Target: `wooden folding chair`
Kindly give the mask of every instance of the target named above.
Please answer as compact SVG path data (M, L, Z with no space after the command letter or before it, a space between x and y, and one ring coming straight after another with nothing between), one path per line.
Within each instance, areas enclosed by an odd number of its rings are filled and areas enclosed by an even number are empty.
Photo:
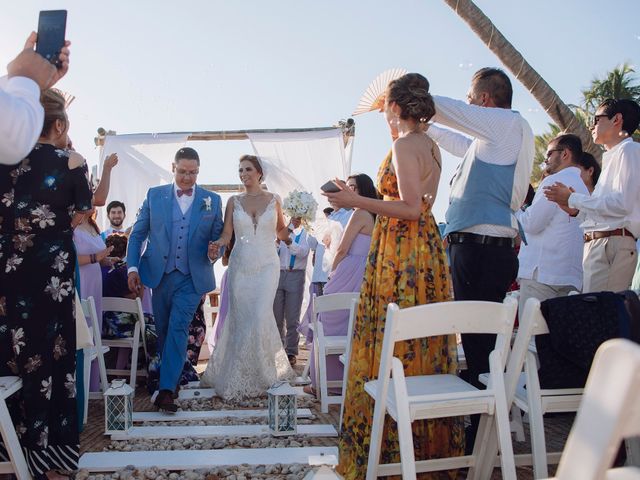
M486 458L486 446L491 443L493 430L501 454L500 459L503 478L516 479L509 423L509 406L506 399L504 374L518 303L512 299L506 299L504 303L476 301L444 302L401 309L393 303L388 306L378 379L365 383L365 390L375 401L373 421L368 461L367 480L381 476L402 474L404 479L416 479L416 472L429 472L469 467L469 479L489 478L493 467L493 458ZM496 334L496 346L489 358L490 370L487 390L480 390L455 375L447 374L422 375L405 377L402 362L393 356L395 343L411 339L463 333L485 333ZM481 420L472 455L415 461L411 424L416 420L468 415L481 413ZM383 427L386 412L397 422L401 463L379 465Z

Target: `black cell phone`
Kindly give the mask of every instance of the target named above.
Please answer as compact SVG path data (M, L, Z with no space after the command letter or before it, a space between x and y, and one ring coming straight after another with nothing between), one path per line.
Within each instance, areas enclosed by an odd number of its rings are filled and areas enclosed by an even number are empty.
M62 65L59 60L59 56L65 42L67 10L51 10L49 11L40 11L37 36L36 51L38 53L51 63L60 69Z
M322 191L329 193L335 193L341 191L340 187L333 181L330 180L320 187Z

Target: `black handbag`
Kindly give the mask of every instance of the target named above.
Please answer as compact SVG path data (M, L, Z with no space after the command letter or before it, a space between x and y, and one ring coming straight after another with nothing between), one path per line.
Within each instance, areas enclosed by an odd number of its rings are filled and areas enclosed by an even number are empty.
M547 323L550 334L536 335L535 340L540 366L538 374L541 388L580 388L584 387L596 350L603 342L612 338L630 338L638 343L640 330L640 303L636 294L632 292L598 292L550 299L541 303L541 311ZM632 308L638 313L634 317L629 313Z

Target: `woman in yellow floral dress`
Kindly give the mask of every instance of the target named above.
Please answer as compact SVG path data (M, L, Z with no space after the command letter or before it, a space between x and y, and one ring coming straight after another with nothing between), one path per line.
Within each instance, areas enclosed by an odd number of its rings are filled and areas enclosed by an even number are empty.
M429 90L429 83L422 75L411 73L391 82L387 88L384 112L394 140L392 151L383 162L378 172L378 188L384 200L360 197L353 193L341 182L342 191L326 195L334 207L358 207L378 215L370 250L355 323L342 429L339 445L340 461L338 471L347 479L365 479L374 405L363 386L367 381L377 378L388 302L395 302L402 308L418 305L451 300L451 287L447 261L431 208L435 199L440 173L440 153L435 143L424 134L426 123L436 111ZM395 356L401 358L407 376L436 373L457 373L456 341L453 335L402 342L396 345ZM413 436L416 460L464 455L464 432L461 418L413 422ZM386 416L380 463L400 462L397 429L394 421ZM420 476L420 478L456 478L453 471Z

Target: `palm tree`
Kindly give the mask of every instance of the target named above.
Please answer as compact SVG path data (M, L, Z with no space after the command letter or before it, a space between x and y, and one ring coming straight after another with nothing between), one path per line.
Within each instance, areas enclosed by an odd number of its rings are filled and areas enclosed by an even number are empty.
M601 79L597 78L593 79L589 88L582 91L583 99L583 108L589 115L593 115L602 101L607 98L626 99L631 99L640 102L640 84L633 84L636 80L632 75L636 71L626 62L607 73L605 77Z
M471 28L486 45L530 92L559 127L564 131L574 133L581 138L585 150L591 153L599 159L602 153L601 149L594 144L589 131L584 124L579 121L571 110L560 98L557 94L502 34L485 14L470 0L444 0Z
M590 87L582 91L582 100L580 105L570 105L581 124L588 126L599 105L607 98L630 99L640 103L640 85L632 75L635 71L628 63L623 64L606 73L603 78L593 78ZM539 178L536 174L535 167L539 159L543 159L549 141L561 132L558 126L549 123L550 132L535 137L535 156L534 171L531 178L535 180ZM640 142L640 133L633 136L634 140Z

